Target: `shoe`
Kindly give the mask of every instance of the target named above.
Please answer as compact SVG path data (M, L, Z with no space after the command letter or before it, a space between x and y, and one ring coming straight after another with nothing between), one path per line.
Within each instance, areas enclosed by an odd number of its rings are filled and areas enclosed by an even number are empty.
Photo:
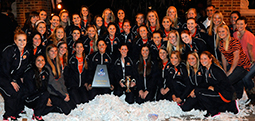
M12 121L18 121L16 117L14 116L10 116L11 120Z
M33 115L32 120L40 121L44 121L42 117L43 116L37 116Z
M218 116L222 113L218 112L217 114L212 115L212 117Z

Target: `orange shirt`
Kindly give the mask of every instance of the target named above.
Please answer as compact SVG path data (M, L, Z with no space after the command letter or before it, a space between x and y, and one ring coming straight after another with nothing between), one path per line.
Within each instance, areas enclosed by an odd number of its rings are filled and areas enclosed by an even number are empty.
M83 69L83 57L77 57L76 55L76 57L78 61L78 67L79 73L82 73Z
M90 53L91 55L94 51L93 46L94 44L92 39L90 42Z
M144 45L145 44L146 44L148 40L149 39L142 39Z
M156 28L156 26L150 26L151 31L154 32Z
M33 54L35 55L37 50L37 47L33 49Z

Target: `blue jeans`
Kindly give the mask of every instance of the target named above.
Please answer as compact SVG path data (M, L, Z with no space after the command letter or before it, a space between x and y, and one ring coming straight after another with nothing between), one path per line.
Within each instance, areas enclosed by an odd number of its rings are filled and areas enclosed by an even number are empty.
M254 83L252 79L255 75L255 65L253 65L250 70L247 74L243 79L244 86L249 90L250 90L254 87Z

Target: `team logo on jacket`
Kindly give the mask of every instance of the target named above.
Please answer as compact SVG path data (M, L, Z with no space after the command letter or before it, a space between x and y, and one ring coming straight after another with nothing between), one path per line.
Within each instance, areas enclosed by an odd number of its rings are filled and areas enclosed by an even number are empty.
M43 74L42 79L43 80L45 80L45 76Z
M169 66L169 64L167 67L168 70Z
M209 72L208 77L212 78L211 77L211 74Z
M105 62L108 62L108 59L105 59Z
M25 55L22 57L24 61L25 58L26 59L27 56Z
M98 59L95 59L95 61L98 61Z
M98 76L105 76L105 73L103 68L100 68L100 71L98 72Z
M127 62L127 66L130 66L130 64L131 63Z
M179 77L181 75L179 71L178 73Z
M127 40L131 43L131 39Z
M117 41L114 41L114 44L117 44Z
M198 75L201 76L201 72L198 72Z

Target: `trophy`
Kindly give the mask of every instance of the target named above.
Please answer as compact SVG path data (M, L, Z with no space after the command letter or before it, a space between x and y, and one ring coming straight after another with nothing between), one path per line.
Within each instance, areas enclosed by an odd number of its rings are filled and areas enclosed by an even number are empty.
M110 82L108 74L107 67L106 65L97 65L93 80L92 85L92 87L106 88L110 88Z
M129 76L125 76L127 77L125 79L121 79L121 81L125 86L126 88L127 86L126 92L129 92L127 93L131 92L130 88L131 86L131 82L136 82L135 79L133 79L131 80Z

